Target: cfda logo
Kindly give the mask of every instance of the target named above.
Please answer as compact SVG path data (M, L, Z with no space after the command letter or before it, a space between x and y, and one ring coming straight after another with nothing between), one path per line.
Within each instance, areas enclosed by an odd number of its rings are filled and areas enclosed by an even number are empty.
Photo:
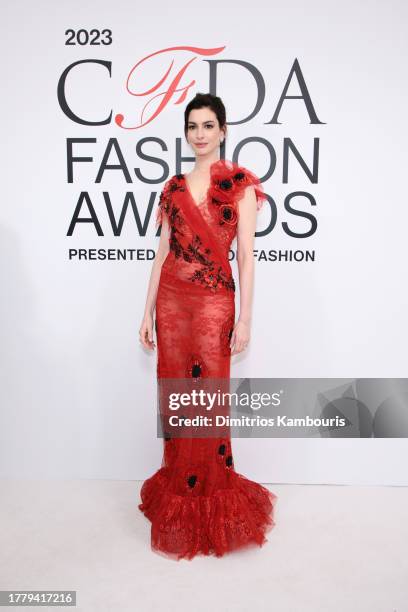
M256 95L246 116L227 122L232 125L247 123L264 110L266 94L266 80L260 69L253 63L240 59L227 59L215 57L224 51L226 47L205 48L190 46L177 46L158 50L140 59L130 70L124 86L128 94L143 101L138 123L134 123L134 118L126 116L120 112L115 113L111 108L104 117L86 118L76 113L71 106L67 90L67 79L72 72L79 70L85 64L104 67L108 79L112 78L113 66L111 61L99 59L83 59L73 62L64 69L58 81L57 92L58 102L63 113L72 121L81 125L94 126L101 126L113 123L124 130L134 130L142 128L154 121L166 108L169 104L178 105L185 103L192 94L190 90L197 84L194 75L194 62L200 59L208 64L208 85L200 84L200 89L216 95L220 88L221 72L224 77L229 67L233 67L235 80L238 68L247 82L248 73L254 82ZM325 124L317 116L299 61L295 58L272 110L269 107L266 113L270 118L262 124L281 124L278 119L285 100L298 99L303 101L309 120L309 124ZM292 84L298 88L299 95L291 95L287 92ZM138 91L138 83L149 83L148 88ZM92 87L88 90L84 89L84 95L92 96ZM157 59L162 59L159 71L157 67ZM153 76L150 84L149 72ZM276 82L273 88L276 92Z

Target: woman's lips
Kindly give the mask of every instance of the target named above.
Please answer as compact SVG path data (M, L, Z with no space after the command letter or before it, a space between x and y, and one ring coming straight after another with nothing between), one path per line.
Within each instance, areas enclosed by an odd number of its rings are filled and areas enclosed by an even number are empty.
M197 143L196 146L201 147L203 147L207 145L207 143Z

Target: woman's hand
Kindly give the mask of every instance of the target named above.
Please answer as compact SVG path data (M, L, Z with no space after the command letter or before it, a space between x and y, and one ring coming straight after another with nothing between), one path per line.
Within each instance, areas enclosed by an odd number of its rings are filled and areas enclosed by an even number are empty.
M153 340L153 317L149 314L145 314L139 332L139 339L142 345L146 348L150 350L154 350L155 346L156 346Z
M249 342L250 338L250 325L244 322L245 321L238 320L233 330L231 338L230 347L232 350L230 355L236 354L244 350L247 346Z

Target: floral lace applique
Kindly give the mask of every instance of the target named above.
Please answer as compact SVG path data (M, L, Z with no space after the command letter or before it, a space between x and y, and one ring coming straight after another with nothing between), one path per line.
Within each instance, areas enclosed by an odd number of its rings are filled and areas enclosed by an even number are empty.
M217 462L221 465L226 465L226 458L232 455L231 447L231 443L230 439L226 438L222 438L221 440L220 438L219 444L217 450L217 454L216 458Z
M179 217L177 218L178 209L174 214L172 210L172 195L176 190L184 191L181 182L183 175L178 174L167 180L160 194L156 216L156 227L162 224L163 220L163 215L165 214L169 216L170 221L183 220ZM174 215L170 219L170 214Z
M173 197L176 192L186 192L185 175L181 173L173 176L166 182L159 199L159 207L157 213L157 224L162 223L163 215L167 215L170 228L169 245L176 258L181 258L188 263L198 263L201 267L193 271L189 280L202 286L215 293L221 286L234 292L236 288L232 273L226 270L210 248L205 248L200 237L197 233L190 234L184 218L181 202ZM254 185L258 211L266 197L263 188L257 176L245 168L234 163L223 160L219 160L211 165L210 172L210 184L207 194L208 211L213 220L212 231L216 233L219 226L218 243L226 253L236 233L239 218L237 202L243 197L247 185Z
M191 378L196 382L201 378L208 376L208 369L204 361L200 355L195 354L190 356L187 363L186 372L186 377Z
M209 289L213 291L217 290L218 285L222 285L228 289L235 291L235 283L232 275L227 275L223 270L221 265L216 265L215 261L211 259L211 252L209 248L205 249L203 254L201 248L202 242L199 236L195 235L185 249L177 237L178 231L174 225L171 225L170 234L170 248L174 253L176 258L182 257L185 261L190 262L196 261L202 265L200 269L195 271L189 279L193 282L199 282Z
M223 356L228 356L231 352L230 343L232 336L235 320L233 315L229 315L228 317L222 326L220 337L221 348Z

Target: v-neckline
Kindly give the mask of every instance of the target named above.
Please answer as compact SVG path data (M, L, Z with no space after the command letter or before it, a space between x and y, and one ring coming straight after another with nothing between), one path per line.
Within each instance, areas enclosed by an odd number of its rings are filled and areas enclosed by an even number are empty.
M212 168L213 166L221 161L221 158L211 163L209 168L210 172L210 178L208 186L202 199L197 203L192 194L192 193L187 177L185 173L183 173L183 175L185 186L190 197L195 206L199 207L203 205L207 200L208 198L208 194L212 185Z
M211 185L211 176L210 174L210 179L208 187L205 192L205 194L202 199L198 202L195 199L192 194L191 188L190 188L186 174L183 174L184 180L185 185L188 193L192 201L195 205L195 206L199 207L204 204L207 199L208 193L210 189Z

